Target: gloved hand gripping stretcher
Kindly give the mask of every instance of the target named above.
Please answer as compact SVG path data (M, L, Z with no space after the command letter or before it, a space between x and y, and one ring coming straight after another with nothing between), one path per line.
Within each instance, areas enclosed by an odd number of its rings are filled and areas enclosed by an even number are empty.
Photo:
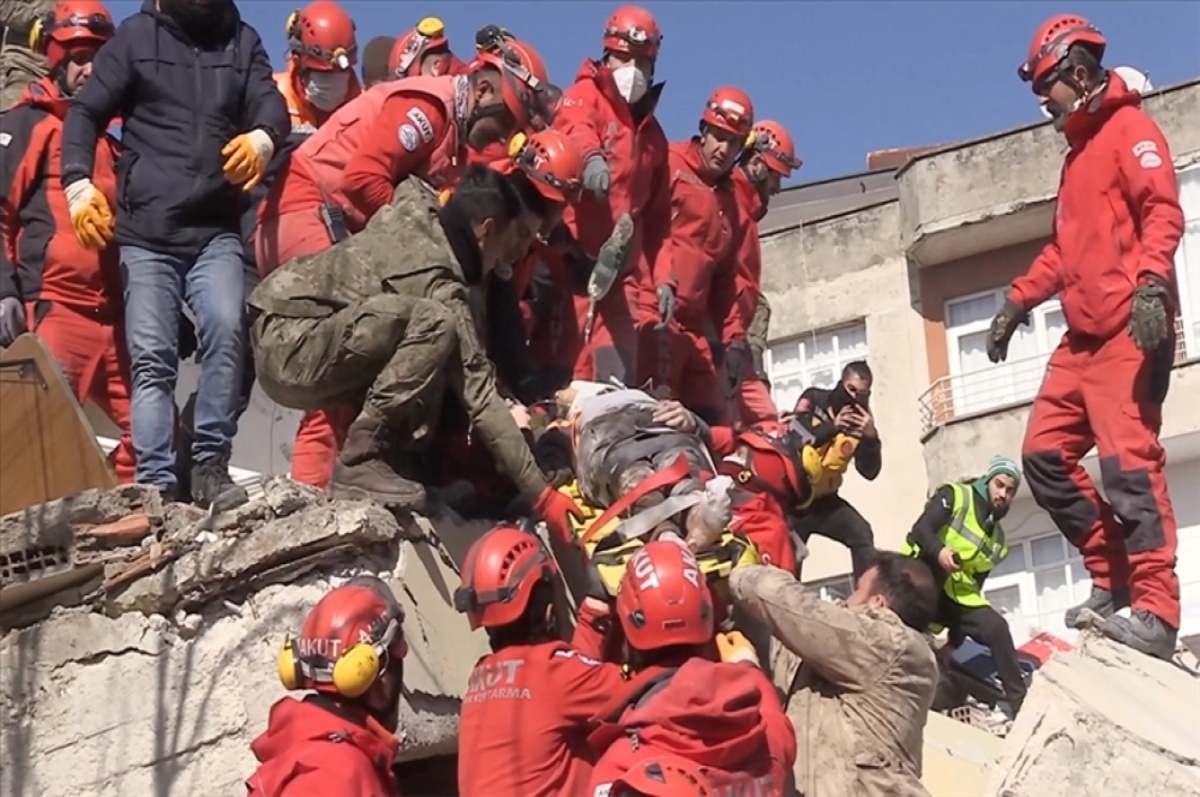
M584 521L572 524L575 538L589 562L595 563L607 591L614 597L628 561L648 541L666 533L684 537L710 583L719 595L733 565L758 563L758 552L746 536L730 531L732 479L719 475L701 436L654 423L653 414L657 401L643 391L577 381L568 393L572 401L568 414L576 479L560 488L579 505Z

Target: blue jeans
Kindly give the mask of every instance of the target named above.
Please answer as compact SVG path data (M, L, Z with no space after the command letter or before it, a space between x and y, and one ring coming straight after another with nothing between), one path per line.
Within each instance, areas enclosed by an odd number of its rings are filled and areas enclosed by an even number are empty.
M131 433L137 459L135 481L168 489L176 484L174 444L176 424L175 392L178 375L179 318L185 301L196 319L200 373L195 412L195 432L191 459L196 465L228 457L237 428L236 410L243 368L245 299L242 242L235 233L215 236L196 256L179 257L130 246L121 247L120 255L125 304L126 334L132 370Z

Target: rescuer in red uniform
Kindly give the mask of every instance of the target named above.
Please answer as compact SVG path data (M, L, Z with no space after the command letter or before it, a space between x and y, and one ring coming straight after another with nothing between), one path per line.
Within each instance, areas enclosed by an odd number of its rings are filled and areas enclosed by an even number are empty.
M988 353L993 363L1005 359L1010 338L1031 309L1058 294L1069 328L1052 356L1030 416L1023 448L1024 467L1034 498L1083 556L1094 585L1088 601L1067 611L1067 625L1078 626L1099 615L1105 635L1146 653L1168 659L1173 655L1180 618L1180 586L1176 571L1177 527L1164 472L1165 455L1158 438L1173 357L1177 288L1173 259L1185 228L1171 154L1160 128L1140 109L1141 96L1127 87L1120 76L1101 67L1106 41L1098 30L1081 17L1060 14L1039 28L1020 73L1044 104L1070 145L1058 192L1054 236L1024 276L1015 281L989 332ZM1101 498L1080 461L1096 445L1107 502ZM1124 618L1115 611L1132 603L1132 617Z
M293 257L319 252L361 228L377 210L390 202L396 185L412 173L441 188L451 185L466 161L467 144L507 138L515 131L544 125L546 110L542 96L547 82L545 66L535 49L519 41L506 41L480 53L469 75L408 78L381 83L335 113L322 128L297 149L260 209L256 247L259 269L265 275ZM292 457L292 479L320 487L327 486L346 430L358 411L348 407L308 412L301 423Z
M276 82L287 103L292 134L313 134L339 107L361 95L362 89L354 69L358 59L355 25L349 15L336 3L329 0L317 0L301 11L293 13L286 26L289 54L286 70L275 74Z
M392 47L388 65L390 74L396 78L424 76L434 77L467 73L467 65L451 52L443 21L436 17L426 17L419 21L415 28L398 37Z
M752 330L756 314L765 310L765 301L761 296L762 261L758 223L766 214L770 198L781 191L781 182L803 164L796 156L792 136L777 122L764 120L755 124L753 146L747 150L740 168L733 173L742 215L737 244L738 282L738 308L744 330ZM764 375L758 371L748 350L735 348L732 357L726 356L725 367L742 422L749 423L777 419L778 415Z
M130 401L129 362L124 343L122 290L116 246L111 245L112 217L104 228L89 224L81 213L76 225L60 186L62 124L71 98L90 76L93 55L115 32L111 15L103 4L94 0L64 0L35 24L33 47L46 56L49 76L30 84L18 104L0 116L0 230L4 239L0 255L0 346L8 346L24 331L37 332L59 363L80 403L90 398L123 432L114 456L114 468L121 483L134 481L134 455L130 438ZM102 133L96 145L94 184L107 198L109 207L116 207L115 140Z
M643 325L639 353L643 360L642 373L652 373L657 384L670 386L673 395L710 424L721 423L727 401L708 339L710 325L739 368L736 351L746 351L745 330L738 304L738 270L734 234L739 224L738 202L730 175L751 134L754 108L748 95L736 88L721 87L710 96L701 117L699 136L669 145L671 220L669 236L653 266L658 306L658 322Z
M574 370L577 378L598 381L617 379L627 384L638 382L638 321L656 318L657 308L651 268L670 229L668 141L654 114L664 84L651 84L662 37L653 15L638 6L623 6L615 11L604 28L602 61L585 60L573 85L565 91L553 124L576 140L584 154L584 196L567 212L565 220L570 232L588 257L594 259L624 213L634 220L634 232L622 273L611 290L595 306L594 322ZM589 299L585 292L575 296L578 322L587 326Z
M261 765L246 782L249 797L310 797L314 795L338 795L342 797L399 797L400 793L391 766L400 746L397 734L407 644L403 632L404 611L389 586L375 577L358 577L326 594L309 613L298 639L287 638L278 660L279 677L288 690L312 690L303 700L285 696L270 708L268 729L253 741L251 748Z

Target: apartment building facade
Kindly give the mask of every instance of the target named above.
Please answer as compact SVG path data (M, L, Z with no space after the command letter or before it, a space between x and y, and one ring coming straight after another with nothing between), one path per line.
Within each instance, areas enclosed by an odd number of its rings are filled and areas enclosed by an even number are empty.
M1067 144L1047 122L916 154L896 170L875 171L791 189L780 196L763 223L764 285L773 310L767 364L777 405L790 408L804 387L832 385L845 362L866 358L876 375L872 404L883 445L884 472L871 484L851 474L842 492L872 523L879 546L898 549L933 486L977 475L995 453L1018 457L1026 421L1048 359L1066 329L1057 299L1040 306L1012 340L1008 362L993 366L985 357L985 334L1010 282L1025 270L1050 235L1056 188ZM1181 305L1176 324L1179 344L1161 433L1168 456L1168 477L1180 530L1179 571L1183 583L1184 633L1200 629L1200 82L1196 80L1149 94L1144 106L1165 131L1174 159L1188 227L1177 257ZM1062 610L1085 597L1090 584L1081 563L1023 486L1005 524L1011 557L988 579L987 592L995 606L1018 610L1035 626L1062 634ZM837 544L820 539L811 544L804 578L838 595L849 589L849 554ZM1094 455L1086 463L1100 484Z

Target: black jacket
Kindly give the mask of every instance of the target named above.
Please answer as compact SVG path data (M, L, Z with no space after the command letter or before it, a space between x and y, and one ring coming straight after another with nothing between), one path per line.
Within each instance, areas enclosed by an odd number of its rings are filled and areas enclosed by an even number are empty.
M839 402L838 396L840 391L817 388L808 388L801 396L796 406L796 419L805 430L815 438L815 445L823 445L833 440L838 431L834 424L834 418L844 404ZM879 476L882 467L880 439L876 433L876 437L862 438L856 451L854 460L856 469L865 480L872 481Z
M154 0L146 0L140 12L125 20L96 56L91 77L75 98L65 120L62 149L63 185L91 176L96 137L116 116L121 116L123 152L118 164L117 242L181 256L195 255L212 237L225 232L241 233L241 215L248 201L242 190L224 178L222 149L232 138L257 128L267 132L278 149L291 129L284 99L276 87L268 57L257 32L241 20L234 3L229 4L202 43L194 40L168 15L157 11Z

